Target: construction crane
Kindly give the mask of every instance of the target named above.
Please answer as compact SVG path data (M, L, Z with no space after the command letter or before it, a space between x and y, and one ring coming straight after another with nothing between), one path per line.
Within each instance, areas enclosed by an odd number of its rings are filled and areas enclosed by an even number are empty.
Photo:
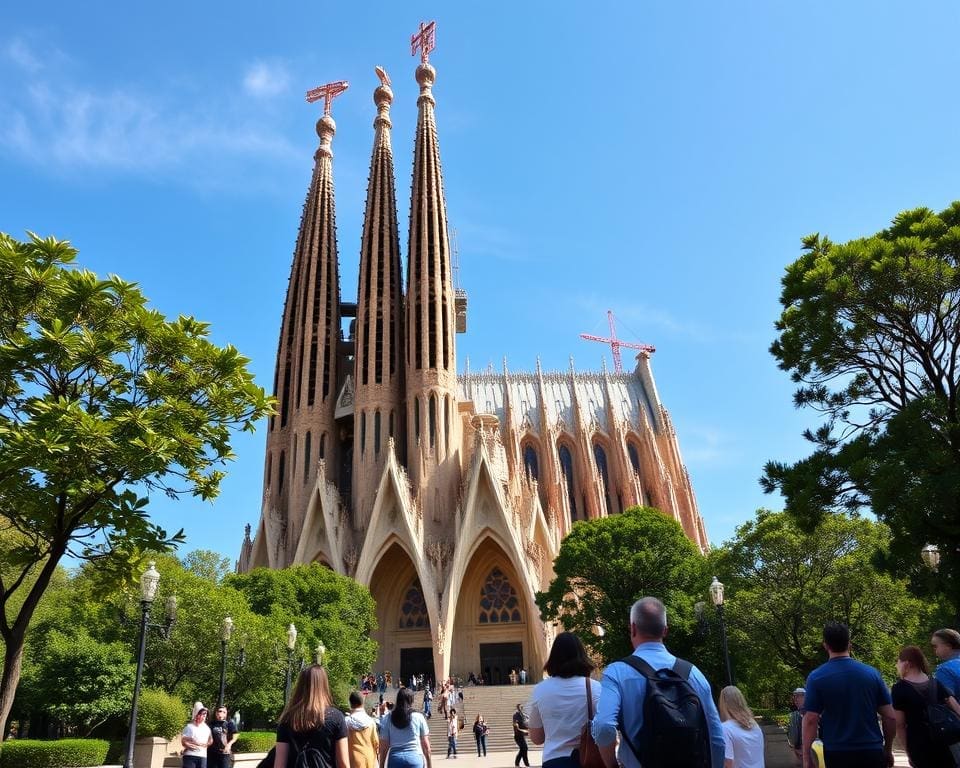
M312 103L324 98L324 115L330 115L332 100L347 90L349 86L348 81L336 81L318 87L311 90L306 93L306 102Z
M617 338L615 324L615 319L612 311L608 309L607 314L610 332L609 338L584 333L580 333L580 337L586 340L606 343L610 345L614 362L614 368L616 373L623 373L623 369L621 355L621 348L636 349L649 355L656 351L654 346L623 341Z

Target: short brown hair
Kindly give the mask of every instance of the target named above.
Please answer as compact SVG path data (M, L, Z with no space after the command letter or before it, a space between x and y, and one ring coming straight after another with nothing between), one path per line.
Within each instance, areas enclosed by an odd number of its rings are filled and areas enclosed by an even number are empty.
M953 629L947 628L936 630L932 635L942 642L948 645L955 650L960 650L960 633Z
M901 649L898 656L898 660L906 662L925 674L929 674L929 667L926 658L920 648L911 644Z
M584 645L578 637L570 632L561 632L555 639L548 658L543 668L546 673L552 677L568 678L576 676L589 676L596 666L588 658Z

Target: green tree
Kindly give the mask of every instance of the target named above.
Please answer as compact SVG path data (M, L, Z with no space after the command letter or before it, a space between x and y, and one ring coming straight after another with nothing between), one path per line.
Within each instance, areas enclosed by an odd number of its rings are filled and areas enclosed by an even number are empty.
M891 534L885 525L837 514L826 518L811 531L803 530L791 515L760 510L755 519L739 527L733 539L711 553L711 560L726 588L725 612L737 677L756 702L768 697L783 700L790 691L826 658L821 646L823 624L832 619L850 625L854 655L889 674L900 646L917 640L924 606L908 592L906 581L877 568L876 562L885 555Z
M295 656L296 661L312 662L316 645L321 641L327 650L324 660L338 703L345 704L348 692L354 687L359 676L371 670L376 658L377 646L370 636L377 626L375 603L368 589L353 580L316 563L277 570L259 568L245 574L232 574L225 579L226 585L238 589L248 598L252 611L270 620L273 626L280 628L275 637L275 653L282 655L284 666L286 662L285 627L293 622L298 629L298 645Z
M254 382L246 361L232 346L220 348L209 341L207 325L185 315L171 321L151 308L137 286L113 276L103 281L89 271L70 267L77 252L66 242L32 236L24 243L0 232L0 442L0 527L14 529L19 535L8 550L0 584L0 634L5 648L0 684L0 726L6 722L20 675L26 631L43 594L64 555L97 561L100 567L129 573L139 550L164 550L182 540L182 534L169 535L147 515L148 493L192 494L208 500L216 495L223 472L220 467L232 457L230 438L233 429L253 430L254 422L271 411L271 401Z
M923 543L936 543L943 555L941 583L960 608L960 394L960 201L938 214L924 208L901 212L887 230L839 245L817 234L803 239L803 255L786 269L781 296L782 311L771 353L798 385L794 404L818 411L823 423L804 434L814 447L811 455L795 463L768 462L762 481L765 491L782 491L789 512L810 529L828 513L869 509L893 531L892 556L899 569L914 569Z
M617 515L576 523L571 532L563 541L554 565L555 577L546 591L537 594L536 599L544 622L560 622L564 629L576 633L588 648L607 663L633 651L629 640L629 611L635 601L644 595L656 596L665 603L668 612L671 648L679 653L690 653L696 641L695 603L702 599L709 584L705 559L694 544L686 537L680 524L652 507L632 507Z

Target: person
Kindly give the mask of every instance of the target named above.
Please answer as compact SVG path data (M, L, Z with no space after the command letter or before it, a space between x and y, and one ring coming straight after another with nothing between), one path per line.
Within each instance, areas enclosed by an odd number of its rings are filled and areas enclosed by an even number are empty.
M210 724L211 735L213 740L207 751L207 768L231 768L232 762L232 747L238 736L238 727L234 720L227 717L227 708L221 705L216 708L214 720Z
M593 739L599 748L608 768L614 768L618 757L624 768L640 768L640 761L632 741L637 734L642 732L647 678L628 663L612 663L605 668L601 682L602 690L592 728ZM658 671L690 666L687 681L699 700L708 732L702 737L710 743L700 745L701 751L709 753L712 768L721 768L724 763L725 745L720 718L713 700L710 685L697 667L677 658L667 650L664 640L669 631L665 605L656 597L645 597L635 602L630 611L630 640L634 649L633 656ZM621 724L626 750L622 745L618 756L615 750L617 731Z
M802 740L802 722L804 707L805 691L803 687L798 687L792 692L791 703L791 709L789 717L787 732L787 740L798 762L802 762L801 754Z
M350 711L346 718L349 764L351 768L376 768L378 763L379 739L379 729L376 721L365 712L361 693L354 691L349 694Z
M942 682L929 676L928 662L918 646L905 646L899 653L896 668L899 679L892 688L892 703L896 720L897 734L901 743L906 745L906 749L911 765L915 768L954 768L956 763L949 747L935 744L931 742L926 722L927 706L934 698L939 703L948 705L956 714L960 715L960 706Z
M438 697L439 699L439 709L441 716L445 719L449 718L447 687L446 682L442 682Z
M934 673L934 677L943 684L954 698L960 700L960 634L955 630L946 628L935 631L931 639L931 644L935 654L941 662Z
M486 740L489 729L482 715L478 713L473 728L477 746L478 753L478 757L484 756L485 757L487 753L486 748Z
M525 668L521 668L519 673L520 679L520 684L525 685L527 681L527 672Z
M424 710L424 715L426 719L431 719L432 715L432 703L433 695L430 687L428 684L424 690L423 706Z
M805 684L805 710L802 727L802 759L804 768L812 767L811 749L819 726L823 745L824 762L831 768L885 768L893 765L893 740L897 729L890 694L880 674L876 669L851 658L849 628L840 622L827 622L823 632L823 646L829 656L828 661L811 672ZM882 732L878 720L878 713L882 722Z
M517 704L515 712L512 719L515 741L518 747L518 752L515 758L515 767L519 766L521 762L529 768L528 747L526 738L529 733L529 724L528 719L522 704Z
M529 737L534 744L543 745L542 759L544 768L576 768L578 761L574 752L578 749L582 730L588 719L586 685L590 686L592 705L595 713L601 694L601 684L589 677L594 668L579 637L569 632L562 632L555 638L543 670L549 676L533 687L529 707Z
M450 708L447 722L448 738L447 759L450 759L452 753L453 758L457 759L457 738L459 730L459 725L456 708Z
M725 745L724 768L764 768L764 739L762 731L741 691L735 686L730 685L722 689L719 696L719 710Z
M182 756L182 768L206 768L207 762L207 749L213 742L211 730L206 721L208 711L201 701L196 701L193 708L191 721L184 728L181 734L181 744L184 749Z
M391 713L383 718L381 725L379 752L379 768L432 768L432 757L429 739L429 728L425 719L421 713L415 712L413 707L414 695L408 688L401 688L397 694L395 705Z
M291 768L300 753L311 751L326 768L349 768L348 741L347 725L343 714L332 703L327 672L323 666L316 664L305 667L300 673L293 692L279 718L274 768Z

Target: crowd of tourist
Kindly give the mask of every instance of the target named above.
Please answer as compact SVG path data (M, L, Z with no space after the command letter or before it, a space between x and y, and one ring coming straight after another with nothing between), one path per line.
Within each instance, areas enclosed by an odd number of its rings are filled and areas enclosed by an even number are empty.
M732 684L721 689L716 706L707 679L695 665L670 653L664 642L668 628L664 604L649 596L634 603L629 619L632 654L605 667L600 681L591 678L595 668L578 636L564 631L555 638L544 668L546 677L532 688L528 704L518 704L511 720L517 749L513 765L529 767L528 740L542 747L543 768L634 768L669 765L691 768L765 768L763 732L742 692ZM912 768L954 768L960 761L960 633L951 629L936 630L930 642L940 664L932 675L922 650L914 645L902 648L896 661L897 681L890 690L878 670L852 658L849 628L832 621L823 628L823 646L829 660L811 672L804 686L794 690L786 738L801 768L890 768L895 737L905 746ZM363 677L359 690L350 694L350 711L345 716L334 706L325 668L316 664L303 669L278 722L276 747L259 768L318 766L325 768L433 768L428 726L434 700L447 728L447 759L457 759L459 734L464 728L462 688L450 677L432 691L432 681L416 676L398 690L393 703L380 696L376 706L365 710L365 696L393 682L389 672ZM229 768L238 725L221 705L208 723L208 710L198 701L181 736L183 768ZM478 757L486 757L489 727L482 713L476 713L472 728ZM423 712L415 710L414 697L417 686L423 689Z

